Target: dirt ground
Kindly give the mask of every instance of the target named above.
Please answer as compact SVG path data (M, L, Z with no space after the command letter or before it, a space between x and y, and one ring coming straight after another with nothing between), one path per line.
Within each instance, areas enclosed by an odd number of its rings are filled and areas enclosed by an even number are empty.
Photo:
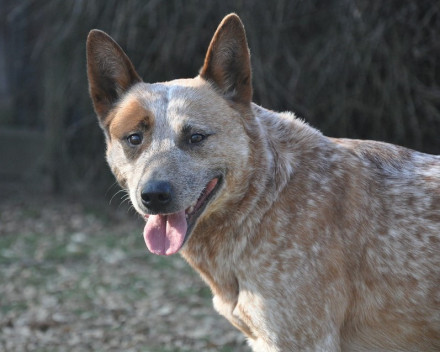
M26 199L0 200L0 351L7 351L239 351L250 351L242 335L212 309L210 290L179 255L164 258L147 253L142 236L143 222L125 207L111 210L105 209L106 204L93 206L71 200L43 197L30 201Z

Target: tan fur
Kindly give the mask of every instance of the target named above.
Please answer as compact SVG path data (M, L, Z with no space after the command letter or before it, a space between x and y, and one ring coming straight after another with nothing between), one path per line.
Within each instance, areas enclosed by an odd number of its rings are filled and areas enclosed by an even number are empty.
M147 129L152 124L149 112L135 99L133 99L121 105L117 112L114 115L112 119L108 122L109 130L109 135L114 137L115 139L119 140L125 136L129 133L141 129Z
M88 69L91 97L107 138L107 159L117 178L129 192L133 205L144 216L147 212L140 198L140 189L151 179L169 180L176 191L172 205L176 211L187 208L197 200L207 183L215 177L220 177L222 184L199 217L180 253L197 270L212 289L215 309L246 335L253 351L440 351L440 157L420 153L386 143L328 138L288 113L271 112L251 103L252 90L249 55L244 29L239 18L232 14L223 20L212 40L200 75L194 79L152 84L140 83L125 54L108 36L92 31L88 40ZM134 132L140 133L144 139L139 147L127 146L126 136ZM210 135L199 145L190 145L187 138L196 132ZM96 70L102 62L111 62L114 70ZM116 99L113 90L105 84L113 81L118 90Z

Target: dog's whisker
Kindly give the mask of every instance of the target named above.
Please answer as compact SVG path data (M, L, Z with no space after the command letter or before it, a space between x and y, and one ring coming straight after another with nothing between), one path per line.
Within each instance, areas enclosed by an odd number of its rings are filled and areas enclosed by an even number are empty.
M110 205L111 203L116 196L122 193L126 193L123 195L122 195L120 199L124 199L125 197L129 197L129 194L127 190L125 189L121 189L117 191L111 198L109 202Z
M111 191L110 190L116 186L118 186L118 182L116 181L114 181L107 189L105 193L105 197L106 196L109 194L107 193Z
M120 202L118 206L118 209L124 205L124 204L128 204L130 205L129 208L133 208L134 209L133 205L132 205L129 193L126 190L126 194L124 195L120 198Z

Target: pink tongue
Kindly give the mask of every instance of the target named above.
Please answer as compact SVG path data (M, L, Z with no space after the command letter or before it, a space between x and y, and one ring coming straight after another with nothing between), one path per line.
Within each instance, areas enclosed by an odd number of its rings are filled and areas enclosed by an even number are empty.
M160 255L170 255L176 253L181 247L184 241L187 229L187 224L184 210L179 212L167 215L150 215L144 229L144 240L149 250L153 253Z

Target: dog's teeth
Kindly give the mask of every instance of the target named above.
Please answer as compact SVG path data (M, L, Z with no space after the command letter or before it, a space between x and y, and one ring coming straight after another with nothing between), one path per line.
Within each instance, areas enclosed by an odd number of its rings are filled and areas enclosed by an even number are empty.
M188 214L191 214L194 210L194 206L192 206L188 208Z

